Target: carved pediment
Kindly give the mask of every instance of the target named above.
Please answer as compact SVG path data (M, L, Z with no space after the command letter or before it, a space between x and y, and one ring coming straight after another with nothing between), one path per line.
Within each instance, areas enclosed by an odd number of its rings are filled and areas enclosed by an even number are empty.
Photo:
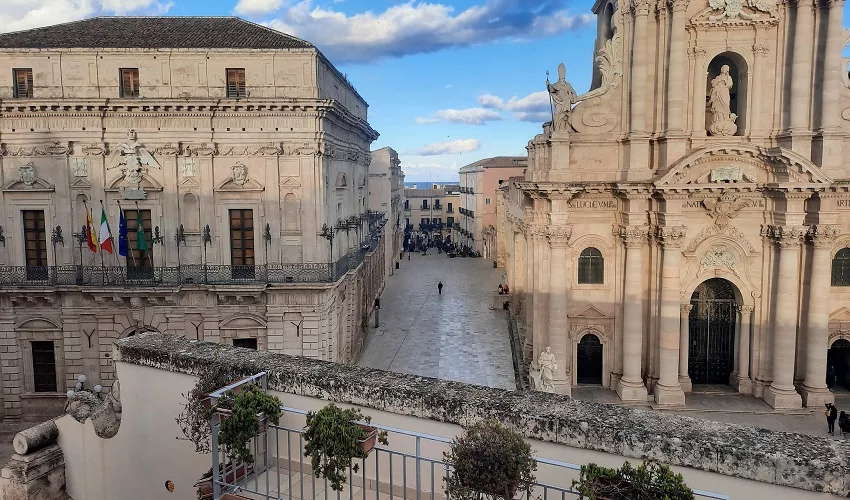
M61 325L53 320L45 318L29 318L31 319L26 319L15 325L15 330L40 331L50 331L61 330Z
M28 163L18 166L18 176L13 178L4 185L3 192L50 192L55 191L54 186L45 180L37 176L35 167L32 161Z
M584 310L580 313L575 315L569 315L568 317L572 319L608 319L612 317L608 315L591 305Z
M301 186L301 185L298 179L294 177L286 177L280 184L281 187L292 188L296 188Z
M816 165L798 153L782 148L765 148L743 144L703 147L693 151L674 163L667 172L654 182L657 187L694 185L694 187L729 184L754 186L775 183L827 184L833 182Z
M266 327L266 323L261 318L251 315L244 314L240 315L236 315L221 321L218 328L225 329L260 329Z

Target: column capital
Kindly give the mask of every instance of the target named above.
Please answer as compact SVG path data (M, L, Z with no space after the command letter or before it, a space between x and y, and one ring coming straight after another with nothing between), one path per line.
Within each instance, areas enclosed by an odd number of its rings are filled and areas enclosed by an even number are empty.
M638 248L645 244L648 238L649 230L649 226L619 226L619 236L623 239L626 246L630 248Z
M679 12L684 12L687 8L690 0L667 0L667 2L671 8L674 13Z
M779 225L768 225L766 232L767 236L773 238L780 247L785 248L800 246L807 231L807 226Z
M749 314L753 312L754 310L754 306L750 305L740 305L742 306L738 306L738 310L743 314Z
M656 226L655 231L655 237L665 248L671 248L673 249L682 247L687 230L686 226L672 226L666 227L660 226Z
M630 0L628 3L628 10L634 12L636 16L647 16L649 12L650 6L650 0Z
M685 304L681 304L680 307L680 311L683 316L685 316L689 315L691 310L693 309L693 305L689 303Z
M829 247L833 245L839 234L839 228L836 226L826 225L822 225L814 225L809 228L807 235L814 247L818 248Z
M826 6L831 9L832 8L842 8L845 2L844 0L820 0L822 4Z
M564 248L568 245L572 230L572 226L555 225L555 226L546 226L546 236L548 239L551 247L556 248Z

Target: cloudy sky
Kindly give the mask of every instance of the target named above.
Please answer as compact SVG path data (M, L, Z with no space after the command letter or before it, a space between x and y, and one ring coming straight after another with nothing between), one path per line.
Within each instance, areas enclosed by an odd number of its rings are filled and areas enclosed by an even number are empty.
M13 31L98 15L235 15L276 28L314 43L345 74L369 103L369 121L381 134L372 149L388 146L398 150L408 181L456 181L458 168L482 158L499 155L524 155L526 145L550 115L549 99L545 91L546 70L556 76L559 62L567 63L568 78L579 93L588 90L595 28L588 0L290 0L5 0L0 1L0 31Z

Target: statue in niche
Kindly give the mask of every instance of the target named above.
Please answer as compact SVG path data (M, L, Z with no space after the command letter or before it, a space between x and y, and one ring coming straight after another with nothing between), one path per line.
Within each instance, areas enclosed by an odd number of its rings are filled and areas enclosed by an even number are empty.
M562 62L558 67L559 80L553 84L550 83L547 75L547 88L551 98L554 103L554 115L553 128L556 132L569 130L569 118L573 104L577 102L577 94L571 85L565 80L566 68Z
M549 346L544 350L540 355L536 363L532 363L529 375L532 387L534 390L546 392L554 392L554 373L558 370L556 359Z
M731 90L733 86L733 80L729 72L730 69L728 65L722 65L720 74L712 80L711 84L710 103L710 107L712 115L712 119L709 129L712 135L719 136L729 136L734 135L737 130L735 122L737 115L731 112L730 106L731 100Z

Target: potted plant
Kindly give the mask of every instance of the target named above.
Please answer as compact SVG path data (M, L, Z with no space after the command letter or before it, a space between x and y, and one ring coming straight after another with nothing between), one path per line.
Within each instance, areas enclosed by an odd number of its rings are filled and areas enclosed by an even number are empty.
M310 456L313 472L320 478L324 477L329 481L333 490L341 491L346 479L346 472L350 467L356 473L359 469L359 464L350 464L353 458L365 459L378 441L384 445L388 445L387 435L385 431L378 431L375 427L364 425L358 422L371 423L371 417L363 415L359 409L342 409L332 403L315 412L308 412L303 436L306 441L304 455Z
M219 443L223 448L227 456L232 460L246 464L254 463L254 457L248 445L250 440L266 430L269 421L275 425L279 423L281 412L281 399L267 393L256 384L249 384L234 396L230 391L215 405L215 410L223 416L219 428Z
M573 486L579 493L581 499L596 500L624 500L643 499L676 500L694 500L693 491L685 485L682 475L674 473L669 467L654 461L646 461L635 469L629 462L625 462L621 468L617 470L604 467L591 463L581 467L579 480L573 480Z
M490 498L507 500L513 498L518 491L530 492L535 479L534 473L538 465L533 456L531 446L524 440L523 436L494 420L484 420L465 429L463 436L455 438L452 442L450 451L444 454L443 461L451 472L445 480L447 497L455 498L459 500L478 500L482 494Z

